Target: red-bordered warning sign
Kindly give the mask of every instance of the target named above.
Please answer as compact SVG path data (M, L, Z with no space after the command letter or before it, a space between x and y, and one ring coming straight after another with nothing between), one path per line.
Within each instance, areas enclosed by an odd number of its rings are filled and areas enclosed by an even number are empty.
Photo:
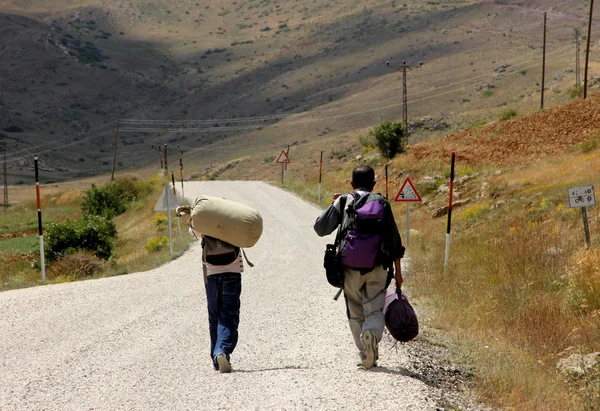
M421 202L422 200L413 184L409 178L406 178L401 188L393 201L397 202Z
M287 164L291 163L290 159L289 159L288 155L285 150L283 150L276 161L276 163L283 164Z

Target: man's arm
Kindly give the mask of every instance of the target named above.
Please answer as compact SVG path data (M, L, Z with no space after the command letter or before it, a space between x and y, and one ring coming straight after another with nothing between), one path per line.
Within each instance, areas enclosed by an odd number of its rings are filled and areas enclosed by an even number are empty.
M322 215L318 217L314 225L314 229L317 234L322 237L330 234L339 226L342 221L342 212L340 202L340 197L338 196L332 204L324 211Z
M400 258L399 258L395 260L394 259L395 271L396 288L401 288L401 287L403 283L403 279L401 271L401 265Z
M386 228L384 236L386 250L386 253L390 259L394 261L398 260L399 265L399 259L403 258L405 250L396 224L390 204L387 202L385 216L385 226Z

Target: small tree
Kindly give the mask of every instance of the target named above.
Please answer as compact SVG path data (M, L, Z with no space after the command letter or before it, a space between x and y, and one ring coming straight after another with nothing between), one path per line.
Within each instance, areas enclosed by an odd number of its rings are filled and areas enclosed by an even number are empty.
M403 153L407 142L407 138L404 132L404 125L400 122L384 121L369 132L376 138L377 146L384 157L389 160L393 158L398 153Z

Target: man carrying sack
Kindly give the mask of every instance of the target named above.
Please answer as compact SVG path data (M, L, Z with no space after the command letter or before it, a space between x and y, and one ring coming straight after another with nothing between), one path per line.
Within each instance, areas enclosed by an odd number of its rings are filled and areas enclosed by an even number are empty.
M251 247L257 242L262 232L262 218L256 210L238 203L215 197L202 196L197 198L194 207L181 206L176 209L177 215L189 214L190 233L202 241L202 263L208 310L208 318L211 344L210 355L214 369L222 373L232 372L231 356L238 342L238 329L240 318L240 299L242 287L241 273L245 270L241 255L245 255L241 247ZM250 267L254 266L246 259Z

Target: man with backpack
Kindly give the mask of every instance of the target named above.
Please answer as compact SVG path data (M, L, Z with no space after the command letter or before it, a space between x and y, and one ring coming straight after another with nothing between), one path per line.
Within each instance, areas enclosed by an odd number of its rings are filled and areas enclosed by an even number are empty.
M372 167L364 165L354 168L352 175L353 192L345 195L336 193L332 203L315 222L314 229L319 236L328 235L339 227L336 240L337 254L344 273L343 289L345 298L350 329L359 352L362 366L367 370L376 365L378 354L377 346L382 337L385 324L383 310L387 288L395 272L396 286L400 287L403 281L401 273L400 259L404 256L404 248L395 222L390 204L382 195L372 193L375 183L375 174Z

